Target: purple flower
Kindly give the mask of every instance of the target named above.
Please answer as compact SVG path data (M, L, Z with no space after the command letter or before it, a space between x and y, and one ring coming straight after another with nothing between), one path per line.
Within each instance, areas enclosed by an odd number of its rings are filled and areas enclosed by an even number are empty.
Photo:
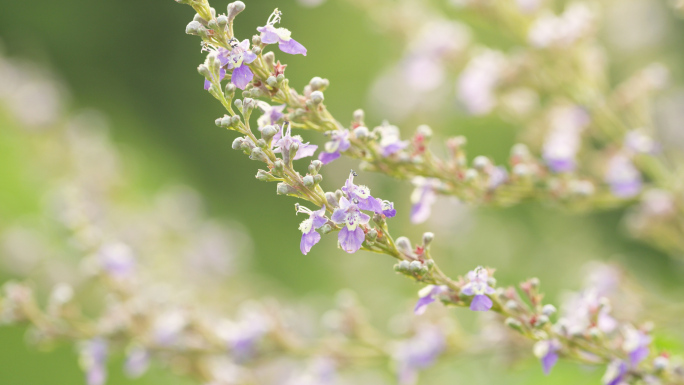
M256 28L261 34L261 42L265 44L273 44L278 43L281 51L291 54L301 54L306 56L307 51L305 47L293 39L291 37L291 32L284 28L276 28L274 25L280 22L282 13L277 8L269 17L265 26Z
M469 281L461 290L461 294L469 296L475 295L469 308L474 311L486 311L492 308L493 302L488 296L494 294L495 290L488 285L489 274L487 270L479 266L474 270L469 272L467 276Z
M610 333L614 331L617 326L617 322L610 314L611 309L607 299L599 296L596 290L585 290L566 301L563 305L563 317L557 322L562 325L569 335L576 335L585 333L594 323L595 320L597 328L605 333Z
M135 258L131 249L126 244L120 243L110 243L102 246L97 253L97 257L103 270L112 277L121 279L131 275L134 271L135 267Z
M498 166L496 167L492 167L487 171L489 175L488 184L488 189L493 190L508 181L509 177L507 170L502 166Z
M627 372L627 367L626 363L620 360L614 360L609 364L605 373L602 379L603 385L616 385L620 384L623 380Z
M651 337L647 335L643 332L632 327L629 326L624 329L624 339L622 349L629 354L630 362L630 366L635 366L648 357L649 353L649 345L651 341Z
M555 172L560 173L575 171L576 163L575 157L581 146L581 134L584 129L589 123L589 117L585 110L579 107L560 107L553 110L550 115L550 129L545 139L543 150L543 157L550 169Z
M640 131L633 130L628 132L625 136L624 142L624 146L630 153L637 154L653 154L658 152L660 147L651 137Z
M284 117L283 112L286 106L285 104L277 106L273 106L263 101L257 101L257 107L263 111L263 114L258 118L257 123L259 127L264 127L270 125L276 125L278 121ZM280 139L279 138L279 134L276 134L278 137L274 137L274 140Z
M220 83L225 77L226 73L226 69L222 67L219 70L219 76L217 80L212 74L212 79L205 79L204 84L204 88L205 90L209 90L213 82Z
M300 249L303 254L307 255L311 248L321 240L321 236L318 232L314 231L324 225L327 221L325 214L325 207L317 211L313 211L303 206L297 206L297 212L300 212L309 214L309 218L305 219L299 226L299 230L302 231L302 236L300 244Z
M249 49L250 45L249 40L246 39L239 43L233 40L232 49L230 51L224 48L218 48L219 53L218 58L220 60L222 68L232 69L231 82L237 87L244 90L247 85L253 80L253 74L247 64L252 62L258 57ZM207 83L205 80L205 89L209 89ZM212 84L209 81L209 86ZM225 74L225 69L223 73Z
M384 216L388 218L396 216L396 209L394 209L394 203L386 200L382 200L378 199L379 202L380 200L382 212L381 210L381 212Z
M409 385L417 383L418 370L427 368L433 364L446 347L446 339L444 333L435 325L425 325L419 328L414 337L408 340L403 341L398 344L393 356L397 364L398 374L398 380L401 385Z
M416 186L411 196L411 201L413 204L411 211L411 222L415 224L425 222L429 217L431 213L431 208L437 199L437 195L435 191L435 186L437 185L438 181L434 179L428 179L421 177L415 177L412 182Z
M543 370L546 375L548 375L553 367L556 363L558 359L558 351L560 350L561 346L557 340L553 339L554 340L543 340L536 343L534 347L534 352L535 356L541 360Z
M409 142L400 140L400 132L398 127L391 125L386 121L380 126L374 129L379 133L381 138L379 143L382 150L382 156L387 157L400 151L404 149L408 146Z
M448 291L448 287L443 285L428 285L422 289L418 292L419 298L414 309L414 314L419 315L423 314L426 310L428 305L434 302L438 296Z
M317 145L312 145L308 143L304 143L300 135L291 136L291 126L287 121L281 129L280 132L281 137L274 145L273 153L283 153L283 162L290 163L291 154L291 146L296 143L299 146L293 159L292 160L296 160L313 155L318 147ZM286 124L287 126L287 131L284 131Z
M80 354L80 362L83 369L86 373L86 381L87 385L102 385L106 382L107 372L106 363L108 351L108 345L107 341L101 338L95 338L83 343Z
M376 213L382 213L383 209L382 201L375 198L370 195L370 189L367 187L362 185L358 186L353 183L353 179L356 174L352 169L344 187L342 187L342 191L346 194L349 200L356 203L361 210L365 210L372 211Z
M462 72L458 81L457 88L459 99L465 104L467 111L474 115L483 115L488 113L496 106L496 98L495 91L500 80L502 71L505 67L505 57L501 52L490 50L486 50L477 56L473 57Z
M327 164L340 157L342 152L346 151L350 146L349 136L349 132L346 128L341 130L329 131L330 136L330 140L325 144L324 149L319 155L319 159L323 164Z
M338 237L339 243L343 250L349 253L353 253L359 250L365 238L365 234L360 225L368 224L370 216L361 212L356 204L350 202L346 197L342 197L339 202L339 207L333 213L331 219L334 223L343 226L339 233Z
M149 367L149 353L146 349L139 347L134 347L128 352L124 366L124 369L127 375L131 378L137 378L141 376L146 372Z
M640 172L636 168L628 157L623 154L618 154L609 159L608 168L605 177L606 182L610 185L613 195L620 198L630 198L638 194L642 188L642 180Z

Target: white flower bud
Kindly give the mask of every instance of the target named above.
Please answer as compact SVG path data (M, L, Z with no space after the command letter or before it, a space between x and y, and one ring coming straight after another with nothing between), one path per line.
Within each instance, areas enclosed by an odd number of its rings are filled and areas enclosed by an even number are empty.
M547 316L550 316L556 313L556 309L554 305L550 304L545 304L542 309L542 313Z
M355 137L359 139L364 139L368 137L370 133L368 128L364 126L360 126L356 128L355 128L353 132Z
M365 118L365 114L363 110L362 109L358 109L354 111L353 116L353 120L358 123L363 123L363 122Z
M238 14L244 11L245 7L246 7L244 2L240 1L237 1L230 3L227 8L227 16L229 21L232 22Z
M307 176L303 177L302 181L305 186L310 187L314 185L314 178L310 175L305 175Z
M320 91L315 91L311 93L311 101L316 105L321 104L324 100L324 96L322 92Z
M473 167L478 170L483 170L487 168L490 164L490 163L489 159L484 156L477 156L473 161Z

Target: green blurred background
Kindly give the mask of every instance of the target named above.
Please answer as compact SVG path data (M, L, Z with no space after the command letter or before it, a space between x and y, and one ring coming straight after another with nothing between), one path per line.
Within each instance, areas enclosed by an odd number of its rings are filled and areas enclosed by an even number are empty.
M299 298L331 298L339 288L352 288L373 311L373 322L383 328L391 314L408 311L419 287L392 272L390 259L363 253L348 255L335 248L335 240L328 236L307 256L300 255L298 222L293 209L294 199L275 196L275 186L255 181L256 164L229 147L235 136L216 127L212 121L223 113L221 106L202 89L202 79L194 69L203 60L197 38L185 35L183 29L192 16L191 8L168 1L121 0L117 1L63 0L4 2L0 7L0 34L7 56L27 58L50 67L70 88L72 109L94 108L104 112L111 121L111 135L123 153L126 165L138 188L152 192L172 182L185 182L203 193L210 216L242 222L252 236L255 248L249 267L269 280L268 290L256 293L292 300ZM447 200L438 203L445 214L429 225L409 226L408 219L410 185L363 173L357 180L371 185L376 196L395 200L399 210L393 232L419 240L423 231L434 231L443 268L452 275L461 274L479 264L497 267L498 282L512 283L538 275L550 300L555 301L563 290L576 290L581 286L583 262L596 259L620 262L650 290L668 300L681 302L683 265L627 237L621 225L621 211L579 216L531 204L501 211L481 210L468 212ZM402 55L402 45L379 32L360 11L341 0L331 0L317 8L303 8L291 0L246 1L247 9L238 19L236 34L247 39L277 5L284 13L287 26L308 49L308 57L278 55L286 64L290 84L301 90L314 75L329 78L331 85L325 97L329 110L343 122L350 120L352 111L367 104L368 87L376 77ZM40 352L26 344L22 327L0 328L0 384L80 384L83 380L72 346L62 346L50 352ZM511 369L483 358L444 363L422 377L421 383L437 383L440 378L454 384L467 379L470 384L597 383L602 373L563 363L547 380L543 376L532 358ZM439 137L463 134L469 138L469 154L485 154L503 162L516 136L516 128L495 118L468 118L456 110L437 116L416 116L400 124L406 136L420 123L428 123ZM137 381L126 380L120 373L120 357L111 364L109 384L184 384L189 382L157 368ZM20 187L3 188L3 222L31 212L33 206ZM651 54L664 54L677 76L683 53L671 49L684 39L682 24L672 20L668 39ZM340 185L353 162L340 161L327 171L324 187L332 190ZM21 149L12 149L12 154L4 153L0 175L20 170ZM644 65L639 57L622 57L615 69L619 75ZM474 323L473 316L464 311L453 311L466 325ZM367 110L367 122L372 128L384 118ZM226 0L211 3L222 13ZM320 143L321 139L309 134L306 139ZM682 334L666 338L681 341Z

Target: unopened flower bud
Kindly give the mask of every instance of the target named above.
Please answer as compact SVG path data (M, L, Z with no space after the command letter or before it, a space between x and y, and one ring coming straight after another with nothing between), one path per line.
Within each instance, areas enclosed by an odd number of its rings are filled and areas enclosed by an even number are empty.
M355 122L360 124L364 122L365 116L365 114L363 110L362 109L358 109L354 111L353 115L353 119Z
M238 150L241 149L243 140L245 140L241 137L237 137L232 143L232 147L234 150Z
M274 171L276 171L278 173L282 173L284 169L284 162L281 160L279 159L274 162Z
M256 46L261 44L262 42L260 36L261 35L253 35L252 40L252 45Z
M256 102L253 98L247 97L245 97L243 101L243 111L248 112L252 110L256 107Z
M337 207L338 205L338 201L336 198L334 193L332 192L325 192L326 201L333 207Z
M528 147L524 144L518 143L520 144L515 144L511 149L511 156L516 157L524 158L529 157L530 153Z
M328 224L324 224L319 230L320 230L321 234L325 235L326 234L330 233L332 231L332 227Z
M396 239L395 244L398 250L406 255L411 255L413 250L412 249L412 245L410 240L406 237L403 237L403 236Z
M193 35L198 35L200 34L200 30L205 30L205 27L198 21L192 20L186 27L186 31L185 29L186 34Z
M417 127L417 134L421 135L422 137L426 139L430 139L432 137L433 133L432 129L429 126L425 125L421 125Z
M209 68L206 64L200 64L197 69L200 74L206 78L211 78L212 76L211 72Z
M324 91L327 87L329 85L329 81L327 79L323 79L319 77L315 77L313 78L312 78L309 84L309 87L310 85L312 91Z
M547 316L549 316L553 315L556 311L556 310L555 306L551 304L546 304L548 305L544 305L542 309L542 313Z
M218 21L214 19L210 19L207 24L208 28L215 31L219 31L219 26L217 22Z
M252 53L255 53L253 54L258 55L262 53L262 48L257 46L255 46L251 48Z
M257 173L256 178L257 180L267 182L271 182L279 180L276 178L270 173L264 170L259 169Z
M309 173L313 175L317 175L320 170L322 166L322 162L319 160L312 160L308 168Z
M340 202L339 201L344 195L344 193L339 189L335 191L335 195L336 201Z
M370 133L368 128L364 126L359 126L353 130L354 136L359 139L364 139L368 137L369 137Z
M669 365L669 360L668 358L661 355L655 358L654 357L653 363L654 369L657 371L662 371L666 369Z
M507 326L517 331L522 332L523 332L523 326L521 322L516 319L510 317L505 320L506 327Z
M317 174L313 176L314 182L316 184L320 184L322 182L323 178L323 176L321 174Z
M282 182L277 184L277 194L280 195L297 195L298 191L293 187L285 183Z
M268 67L273 67L275 60L275 54L271 51L270 51L265 54L261 55L264 60L266 65L270 66Z
M303 177L302 182L305 186L310 187L312 187L314 184L314 180L312 176L310 175L305 175L307 176Z
M243 105L243 101L240 99L238 99L234 101L235 106L241 111L242 111Z
M193 18L193 21L196 21L200 23L204 26L208 25L207 24L207 20L206 20L200 15L196 13Z
M254 147L256 146L251 142L252 141L245 138L242 142L241 144L241 148L245 154L250 155Z
M258 139L256 143L257 147L264 149L267 147L267 144L265 140L263 139Z
M521 177L525 177L529 175L530 175L530 169L528 165L521 163L515 165L512 170L514 175Z
M538 278L534 277L534 278L529 279L530 286L535 289L537 289L540 285L540 281Z
M240 12L244 11L245 7L245 3L241 1L237 1L230 3L227 8L227 18L231 23Z
M430 245L434 239L434 233L430 232L425 232L423 235L423 246L426 247Z
M261 137L267 142L271 140L278 131L276 127L272 125L268 125L261 129Z
M541 327L545 325L549 322L549 318L545 315L539 315L537 318L534 326L537 327Z
M268 157L264 152L262 148L256 147L254 148L253 148L250 155L250 159L264 162L268 162Z
M473 167L478 170L485 170L490 164L490 163L489 159L484 156L477 156L473 161Z
M278 84L282 83L285 79L285 78L284 74L279 74L276 78L276 80Z
M422 266L421 262L417 261L411 261L409 265L409 271L416 273L420 270Z
M266 84L267 84L271 87L276 87L278 83L276 77L272 76L269 76L266 80Z
M322 92L320 91L316 91L312 92L310 97L312 102L316 105L321 104L324 100L324 96Z
M513 300L508 300L505 304L505 308L510 311L516 311L519 307L517 302Z
M378 234L376 229L372 229L366 234L366 238L371 241L375 241L376 238L377 240L377 236Z
M225 29L227 26L229 21L227 16L225 15L220 15L216 18L217 24L218 26L221 31L225 31Z
M408 272L409 268L410 265L408 261L404 260L402 260L394 266L395 271L399 272L404 273Z
M241 120L239 116L235 115L236 116L232 116L231 119L230 125L233 126L238 126Z
M478 174L477 170L473 169L467 169L464 175L465 182L466 181L471 181L475 180L478 176Z

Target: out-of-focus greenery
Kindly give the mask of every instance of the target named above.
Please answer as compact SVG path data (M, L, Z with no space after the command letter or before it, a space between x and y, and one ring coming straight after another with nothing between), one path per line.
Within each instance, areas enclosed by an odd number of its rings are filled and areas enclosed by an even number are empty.
M299 252L299 218L294 215L294 200L276 196L274 186L255 181L257 166L241 154L229 149L234 136L217 128L212 121L223 113L220 105L202 89L202 79L194 69L203 60L197 38L184 34L184 27L193 16L189 8L170 1L102 1L66 0L3 2L0 13L0 34L8 56L29 58L52 68L69 86L74 108L96 108L109 116L114 137L137 187L152 191L170 182L181 181L198 188L205 197L211 216L234 219L246 225L256 245L251 268L271 280L281 289L279 293L262 293L291 299L329 297L342 287L358 291L365 306L374 309L373 321L382 328L390 314L408 311L419 287L392 272L390 260L366 253L347 254L335 249L335 237L327 237L306 257ZM620 224L621 213L610 212L588 215L576 215L533 205L500 211L484 210L464 214L451 203L441 202L443 210L460 216L458 221L444 222L443 227L408 226L410 185L362 173L357 180L371 184L375 195L396 200L399 213L393 231L418 240L423 231L433 231L442 268L453 276L464 273L478 264L496 266L498 282L511 283L538 275L550 300L556 300L562 291L580 288L583 262L594 259L619 261L650 290L673 302L682 298L683 265L627 237ZM287 26L308 49L308 57L278 55L286 64L291 84L300 89L314 76L328 77L332 85L326 93L326 105L340 121L351 119L352 110L366 105L368 86L381 71L401 55L401 46L376 31L361 12L341 0L331 1L316 9L302 8L292 1L261 0L247 2L247 9L238 19L236 35L248 39L277 5L284 13ZM0 384L78 384L83 380L72 348L63 345L45 354L26 345L23 328L0 328ZM437 379L448 378L450 384L466 380L471 384L597 383L602 373L564 362L546 379L532 358L511 369L485 357L442 364L425 374L421 383L446 383ZM3 119L0 137L0 222L10 221L37 210L41 192L31 190L21 171L30 158ZM406 134L420 122L432 125L437 138L460 134L468 136L470 154L487 154L502 162L515 138L515 128L491 118L466 118L455 111L446 115L405 122ZM186 380L156 368L134 384L187 384ZM330 167L323 185L330 190L341 184L352 163L345 161ZM120 372L121 356L111 362L109 384L129 384ZM466 325L474 324L475 316L463 310L452 312ZM667 338L675 350L684 337L681 333ZM669 48L684 40L681 25ZM382 118L368 111L368 123L379 124ZM671 63L681 63L681 52L667 56ZM212 2L222 12L226 1ZM616 64L618 74L625 70ZM320 138L306 138L321 143Z

